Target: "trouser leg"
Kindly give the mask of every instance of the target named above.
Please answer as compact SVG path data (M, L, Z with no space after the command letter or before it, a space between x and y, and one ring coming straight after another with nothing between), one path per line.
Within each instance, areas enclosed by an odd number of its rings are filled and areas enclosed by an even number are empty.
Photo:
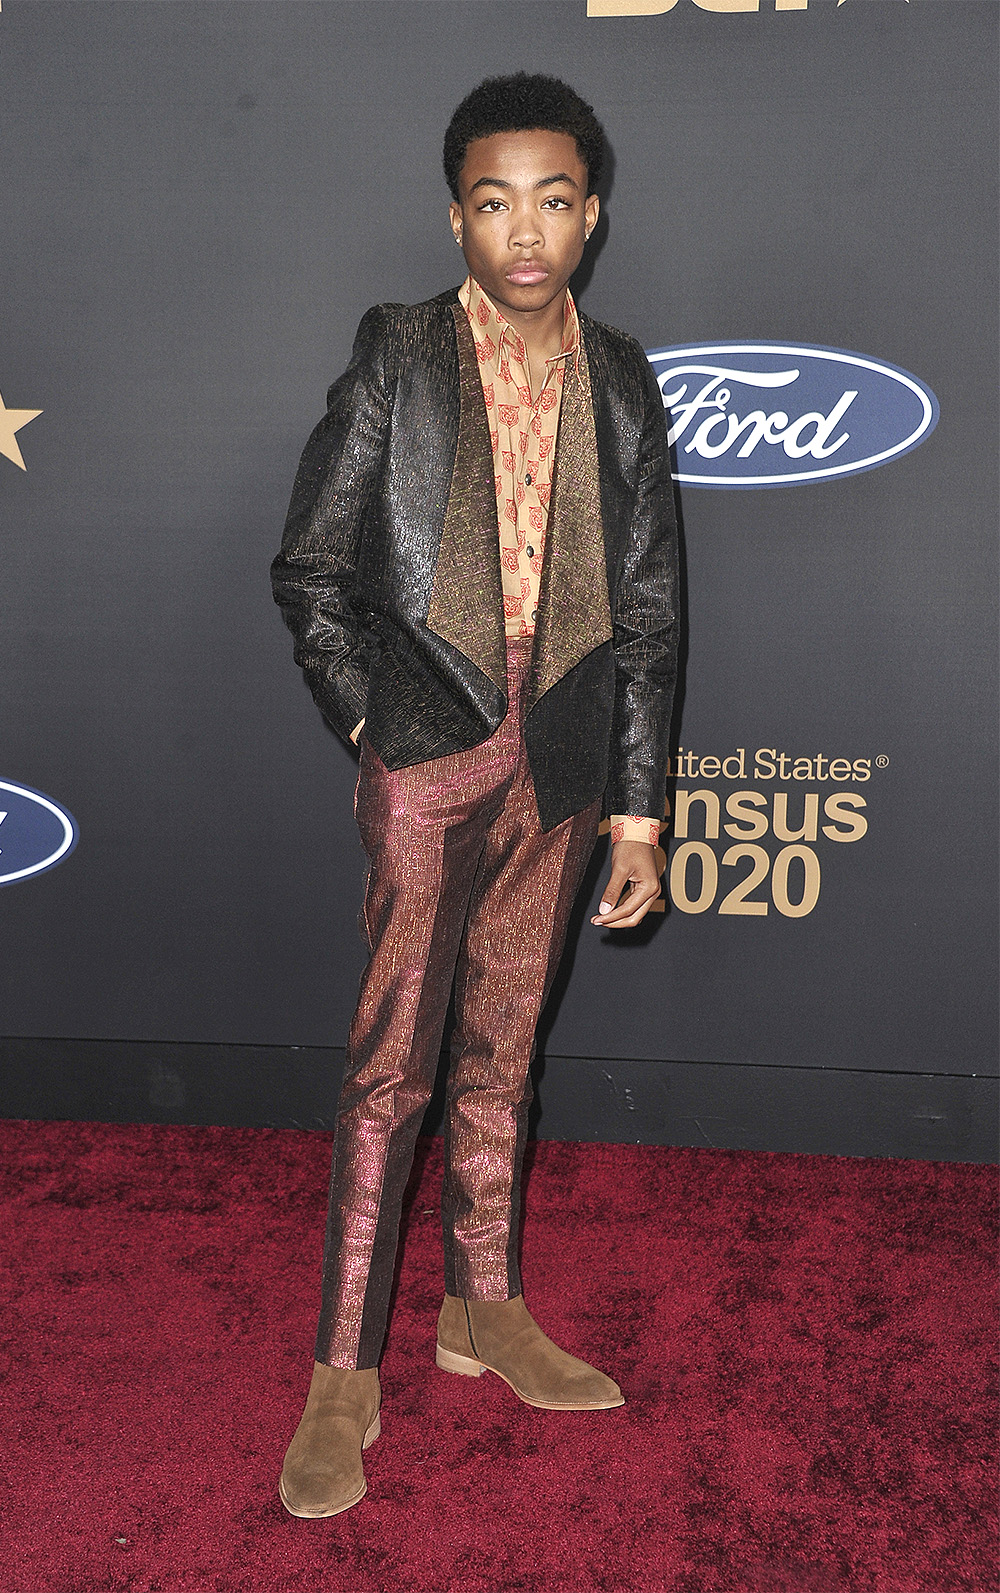
M473 889L455 980L456 1023L448 1081L445 1135L445 1181L442 1204L446 1292L469 1299L505 1301L522 1293L517 1254L521 1174L532 1088L529 1075L536 1026L563 951L570 912L595 843L600 814L599 801L548 832L542 832L522 741L517 772L502 811L487 835Z
M518 764L519 741L517 713L510 711L498 731L476 749L390 772L363 741L356 816L369 863L364 914L370 954L349 1036L346 1071L337 1112L315 1360L345 1368L376 1366L384 1337L402 1201L416 1138L433 1085L455 966L472 887L488 832L499 815Z

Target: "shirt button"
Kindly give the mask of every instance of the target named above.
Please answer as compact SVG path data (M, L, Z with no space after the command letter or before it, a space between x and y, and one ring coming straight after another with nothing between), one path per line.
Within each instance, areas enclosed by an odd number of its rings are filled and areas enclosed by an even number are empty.
M526 547L526 551L529 558L534 557L535 549L529 545Z
M532 480L530 473L528 473L525 477L526 484L530 485Z

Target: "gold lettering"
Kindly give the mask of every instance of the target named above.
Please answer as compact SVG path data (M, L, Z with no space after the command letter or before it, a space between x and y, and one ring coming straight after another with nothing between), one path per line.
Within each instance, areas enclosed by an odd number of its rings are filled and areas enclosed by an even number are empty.
M673 9L679 0L587 0L587 15L595 17L622 17L660 15ZM692 0L701 9L719 14L746 12L759 12L761 0ZM774 0L775 12L806 10L810 0ZM846 0L837 0L838 7Z
M859 840L868 832L868 821L862 814L850 809L862 809L867 806L866 801L856 793L848 791L839 791L828 796L824 804L824 814L834 822L822 827L824 835L834 841L847 843ZM846 831L839 829L835 825L846 826Z
M662 884L667 865L667 859L666 854L660 846L656 846L654 853L657 869L661 882L661 894L652 904L649 910L653 912L665 912L666 904L662 889Z
M710 789L703 789L692 793L682 790L676 791L674 833L678 838L686 838L688 834L688 814L691 805L696 802L703 802L705 810L705 840L718 838L720 829L720 803L718 795Z
M791 831L788 826L788 794L784 792L774 792L773 825L774 833L778 839L787 842L803 840L811 842L817 838L819 797L817 793L805 793L804 797L802 829Z
M587 9L587 16L637 16L662 14L672 9L678 0L588 0Z
M775 858L772 869L772 899L777 910L786 917L795 918L807 916L815 906L820 894L821 874L819 859L809 846L786 846ZM797 903L791 901L788 888L789 868L792 860L800 860L803 866L802 895Z
M768 820L766 814L752 811L754 807L761 808L767 806L767 797L762 793L751 791L732 792L726 802L726 812L739 822L725 825L726 833L734 838L759 839L768 832ZM747 804L751 804L751 810L747 809Z
M671 861L669 877L670 897L676 907L687 914L699 914L708 910L714 900L718 885L718 864L715 854L709 846L702 842L688 841L678 848ZM687 866L690 858L697 858L701 868L700 891L694 899L687 894Z
M723 866L733 866L744 858L751 859L752 865L750 873L725 896L718 910L721 915L767 916L768 904L763 901L748 899L750 892L766 879L770 865L770 859L764 848L754 845L739 845L728 848L722 859Z

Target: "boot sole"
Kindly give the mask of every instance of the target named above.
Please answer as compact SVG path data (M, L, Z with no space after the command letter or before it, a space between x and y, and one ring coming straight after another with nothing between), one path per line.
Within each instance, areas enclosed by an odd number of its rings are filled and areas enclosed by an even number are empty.
M331 1508L319 1510L305 1510L297 1508L289 1501L284 1490L283 1479L279 1479L278 1490L280 1499L285 1509L293 1516L300 1519L328 1519L349 1509L359 1502L367 1493L367 1480L363 1482L361 1489L351 1498ZM367 1450L381 1434L380 1411L367 1430L362 1441L362 1451Z
M604 1401L581 1404L544 1401L531 1398L523 1393L502 1373L474 1359L446 1349L438 1343L436 1349L436 1364L440 1369L459 1375L479 1377L486 1371L490 1371L502 1379L521 1401L534 1408L546 1410L598 1410L618 1408L625 1404L624 1396Z

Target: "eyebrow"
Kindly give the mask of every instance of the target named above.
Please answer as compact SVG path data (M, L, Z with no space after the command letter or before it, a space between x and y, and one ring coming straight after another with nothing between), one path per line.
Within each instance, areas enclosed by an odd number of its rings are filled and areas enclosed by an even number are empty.
M575 189L579 186L573 178L566 173L557 173L538 180L534 186L536 190L561 182L569 185ZM469 190L470 194L483 186L493 186L508 190L513 189L514 185L508 181L494 177L484 176L476 181Z

